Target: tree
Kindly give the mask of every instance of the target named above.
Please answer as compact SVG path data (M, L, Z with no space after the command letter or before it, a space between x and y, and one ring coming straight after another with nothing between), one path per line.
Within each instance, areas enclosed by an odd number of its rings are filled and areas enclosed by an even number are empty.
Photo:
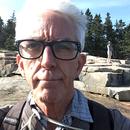
M90 54L98 56L104 56L104 51L105 53L104 49L104 45L103 32L103 28L102 23L101 16L96 14L91 24L90 31L89 35L90 33L91 35L91 40L92 40L90 44L88 45L89 49L88 47L89 50L88 50Z
M1 17L0 18L0 34L2 32L4 23Z
M4 46L5 39L4 30L4 23L1 17L0 18L0 48L3 48Z
M113 55L115 59L117 57L116 48L115 34L113 27L113 25L111 19L110 13L107 13L107 15L105 19L104 26L104 36L106 44L106 47L109 40L110 41L112 45L113 49Z
M4 44L5 49L9 49L10 50L11 49L12 50L16 49L14 45L15 41L15 26L16 22L15 13L14 11L10 19L8 19L7 24L5 26L6 40Z
M90 53L91 53L92 37L91 26L92 26L93 18L93 17L89 9L87 9L85 13L85 14L87 18L87 26L86 24L87 28L86 26L87 29L85 39L85 44L84 51Z
M124 49L124 35L125 31L124 30L125 26L125 22L124 22L121 20L117 21L116 20L115 29L115 39L116 43L115 41L116 45L116 48L117 58L123 58L125 54L124 51L123 47Z
M125 30L124 33L124 42L123 47L122 50L123 48L124 57L129 58L130 58L130 24L123 30Z

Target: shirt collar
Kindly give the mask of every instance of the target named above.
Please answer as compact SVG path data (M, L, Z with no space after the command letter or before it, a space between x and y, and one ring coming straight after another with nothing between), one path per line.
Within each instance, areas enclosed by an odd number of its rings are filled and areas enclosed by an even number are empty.
M70 112L69 112L72 117L75 117L81 120L83 120L89 122L93 122L92 116L91 116L88 104L88 100L87 99L79 90L75 89L74 96L72 102L71 109L70 107Z

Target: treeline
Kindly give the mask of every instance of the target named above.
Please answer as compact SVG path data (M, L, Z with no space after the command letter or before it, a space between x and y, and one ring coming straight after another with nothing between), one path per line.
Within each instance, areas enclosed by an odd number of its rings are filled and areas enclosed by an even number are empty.
M86 39L85 47L84 51L87 52L92 55L106 57L107 48L107 44L109 40L110 41L112 45L113 49L113 58L125 59L130 57L130 24L128 25L125 24L122 19L118 20L117 20L115 24L112 23L110 13L106 13L106 17L104 21L105 22L103 22L100 14L96 14L94 17L88 8L85 13L85 14L87 17L88 22L87 27L88 29L86 33ZM14 46L15 38L15 28L16 22L15 11L9 19L8 18L6 25L3 21L1 17L0 18L0 49L15 50L16 50L16 47Z
M104 23L102 21L100 14L96 14L95 16L92 15L89 9L86 9L88 10L84 13L87 15L88 22L88 26L87 24L88 31L86 33L86 42L84 51L88 52L89 54L97 56L101 56L106 57L107 48L107 44L109 40L110 41L112 45L113 49L113 58L117 58L122 59L129 58L130 56L130 24L128 25L124 24L126 23L121 20L121 19L116 21L116 22L113 26L113 22L112 24L110 13L106 13L106 17Z

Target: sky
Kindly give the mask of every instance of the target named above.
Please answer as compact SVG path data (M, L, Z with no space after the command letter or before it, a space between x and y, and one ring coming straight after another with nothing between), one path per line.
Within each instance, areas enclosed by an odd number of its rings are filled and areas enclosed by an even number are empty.
M95 14L100 14L103 21L104 22L107 12L109 12L111 16L112 23L115 24L116 20L118 20L122 19L126 24L130 24L130 0L71 0L72 2L84 12L89 8L93 16L95 16ZM9 19L15 9L16 16L24 4L24 2L27 0L0 0L0 15L5 22L8 18Z

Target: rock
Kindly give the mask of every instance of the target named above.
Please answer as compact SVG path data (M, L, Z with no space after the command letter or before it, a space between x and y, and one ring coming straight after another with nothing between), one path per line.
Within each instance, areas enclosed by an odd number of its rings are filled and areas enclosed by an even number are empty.
M130 101L130 86L126 86L128 87L110 87L106 88L108 89L108 94L109 96L121 101Z
M15 71L17 69L16 58L15 59L16 53L17 52L3 51L5 52L1 52L0 55L0 77L4 77L12 74L14 70Z
M116 93L114 97L116 97L114 98L120 101L130 101L130 90L125 90L124 88L124 90Z
M0 91L10 91L14 92L19 91L28 91L29 89L29 88L26 81L19 75L15 75L15 76L8 77L4 77L0 78Z
M130 64L130 59L127 59L125 62L125 64Z
M75 79L74 83L74 87L82 91L86 91L85 84L83 82L79 81L76 81Z
M93 61L93 65L92 62L89 64L89 62L86 62L85 66L84 66L82 71L79 77L79 78L83 83L84 81L86 91L103 94L111 96L111 95L108 88L120 88L121 86L130 86L130 65L128 64L124 64L125 62L125 60L113 59L111 64L108 64L106 58L98 57L91 56L87 55L87 61L92 61ZM122 91L118 92L115 97L118 97L119 100L123 99L124 101L126 97L127 102L129 100L130 102L130 96L127 96L127 94L129 90L126 89L126 87L124 87ZM126 92L126 96L123 96L122 98L123 93L124 95Z

